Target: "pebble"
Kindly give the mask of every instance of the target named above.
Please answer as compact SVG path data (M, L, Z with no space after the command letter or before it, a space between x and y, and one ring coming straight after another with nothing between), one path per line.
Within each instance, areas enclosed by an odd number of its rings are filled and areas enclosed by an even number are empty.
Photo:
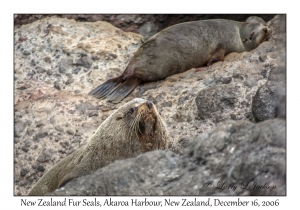
M45 62L47 63L51 63L51 57L50 56L46 56L44 59Z
M60 81L55 81L54 84L54 88L58 89L56 90L61 90L62 88L59 82Z
M68 147L69 146L69 142L67 141L63 141L65 142L60 142L60 145L64 148Z
M65 83L66 85L70 84L74 82L74 78L72 77L68 79Z
M42 127L46 125L47 121L47 119L43 119L37 122L36 123L36 127Z
M52 75L53 73L54 72L50 69L48 69L46 73L48 74L46 75Z
M33 132L34 134L34 129L32 128L28 128L27 130L27 134L30 136L32 136Z
M34 59L32 59L30 63L30 66L36 66L36 63Z
M25 147L20 148L23 150L21 151L27 152L30 150L28 148L24 146Z
M20 175L23 177L30 171L24 168L22 168L20 172Z
M50 123L53 124L57 123L56 122L55 118L53 117L50 118Z
M45 170L44 166L40 165L38 165L37 168L38 171L42 172L46 171Z
M48 129L45 128L41 130L40 131L37 135L38 138L43 138L47 136L48 134Z
M37 73L44 73L46 70L42 67L36 67Z
M90 57L83 55L81 55L81 58L77 59L75 63L77 65L82 66L88 69L90 69L93 63L92 59Z
M75 133L72 129L68 129L67 132L69 135L74 135Z
M72 74L78 74L81 69L82 68L78 67L72 70Z
M55 125L55 129L60 132L64 132L64 130L62 126L61 125L57 125L56 127Z
M65 58L61 59L61 61L59 65L59 72L65 74L68 69L72 66L73 60L70 58Z
M225 77L227 78L222 78L222 82L223 84L227 84L231 83L232 79L231 77Z
M25 140L25 145L26 147L30 147L32 144L32 142L27 140L26 142Z
M24 50L23 53L23 55L27 55L26 56L31 54L30 51L26 50Z
M51 150L45 149L40 155L37 159L38 162L46 162L50 160L52 156L51 152L49 151Z
M29 88L32 86L28 83L25 84L21 86L16 88L16 89L20 90L24 90Z
M14 136L17 137L21 137L21 133L25 130L27 124L26 121L20 120L16 121L15 123Z
M93 111L89 112L88 116L90 117L95 116L99 116L97 109L96 111Z

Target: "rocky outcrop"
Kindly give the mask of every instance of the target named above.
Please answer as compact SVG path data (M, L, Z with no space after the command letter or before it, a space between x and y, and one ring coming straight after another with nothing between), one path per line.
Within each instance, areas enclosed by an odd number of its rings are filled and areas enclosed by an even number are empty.
M52 194L65 194L158 195L285 195L285 56L282 52L285 48L285 28L281 26L285 21L285 17L277 16L267 23L273 30L270 39L250 52L234 53L227 55L224 62L217 62L205 71L196 72L192 69L157 82L143 84L135 89L121 104L114 104L88 96L88 92L106 80L120 75L135 51L141 43L142 35L122 31L106 22L101 21L89 23L54 17L49 17L15 29L15 126L14 139L15 195L25 195L42 175L61 159L86 143L98 126L117 108L135 97L139 97L153 101L165 122L171 138L176 144L172 151L157 151L146 153L136 158L118 161L89 175L72 181ZM241 183L248 183L248 187L258 185L277 186L272 190L254 190L241 188ZM224 183L223 188L218 189L218 183Z
M155 151L140 155L135 158L118 161L89 175L71 181L61 188L55 191L51 195L159 195L285 195L285 121L280 119L272 119L259 124L255 124L245 121L229 121L225 124L222 124L212 131L195 137L181 155L177 155L169 151Z

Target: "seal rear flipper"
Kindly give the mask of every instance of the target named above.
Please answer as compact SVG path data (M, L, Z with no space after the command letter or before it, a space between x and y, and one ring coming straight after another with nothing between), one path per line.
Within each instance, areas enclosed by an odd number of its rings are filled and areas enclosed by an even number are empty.
M110 101L114 103L118 103L134 90L142 81L141 79L133 77L129 78L121 85L114 90L114 91L108 99L108 101Z
M109 80L104 83L96 88L90 92L89 91L89 95L93 95L98 98L104 98L114 91L117 88L121 85L123 81L122 80L121 76Z

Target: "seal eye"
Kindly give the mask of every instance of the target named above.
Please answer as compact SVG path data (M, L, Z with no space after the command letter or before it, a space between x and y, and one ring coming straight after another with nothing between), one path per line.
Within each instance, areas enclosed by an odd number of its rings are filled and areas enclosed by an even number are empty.
M252 40L252 38L254 34L254 32L251 34L249 39Z
M131 114L132 113L138 108L136 107L132 107L130 110Z

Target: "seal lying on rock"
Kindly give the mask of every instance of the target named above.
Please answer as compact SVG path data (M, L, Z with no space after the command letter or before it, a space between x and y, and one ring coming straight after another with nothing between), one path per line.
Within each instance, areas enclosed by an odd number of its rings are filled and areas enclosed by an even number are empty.
M218 19L195 21L178 24L165 29L154 35L140 46L129 63L122 75L116 78L110 79L90 92L89 94L99 98L109 97L108 100L117 103L127 96L132 91L142 82L152 82L160 80L177 73L183 72L192 68L198 68L207 65L209 66L215 62L224 60L225 55L232 52L238 52L249 51L255 48L262 42L266 40L268 33L268 28L263 24L264 22L260 17L248 18L249 22L239 22L230 20Z
M167 149L167 145L168 137L165 125L160 116L153 103L142 99L137 98L121 106L118 110L117 110L102 123L91 138L86 146L80 148L65 158L48 171L36 184L30 192L29 195L42 195L51 192L60 187L72 179L92 172L113 162L112 161L133 157L145 152L158 149Z

